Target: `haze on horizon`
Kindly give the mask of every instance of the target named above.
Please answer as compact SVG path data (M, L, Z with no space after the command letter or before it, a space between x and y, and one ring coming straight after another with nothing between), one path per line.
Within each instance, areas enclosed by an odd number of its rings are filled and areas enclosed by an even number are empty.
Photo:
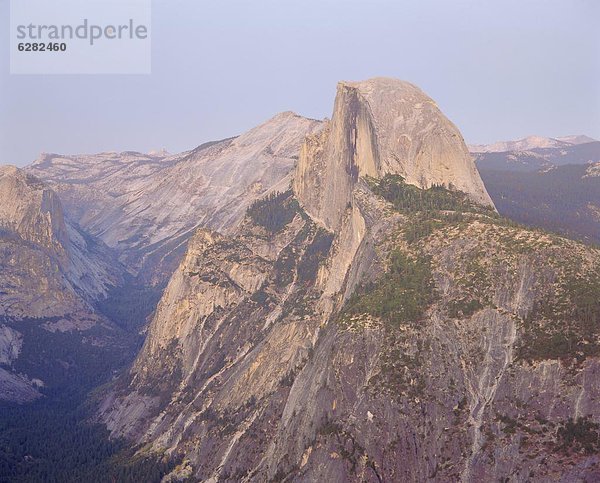
M368 3L355 0L253 1L153 0L153 74L146 76L10 76L8 29L0 31L0 164L27 165L42 152L81 153L108 151L167 149L172 152L187 150L204 142L238 134L283 111L292 110L307 117L322 118L331 115L331 102L337 81L386 76L407 80L421 87L459 128L469 143L488 143L534 135L556 137L579 133L600 139L600 43L597 36L600 22L600 2L589 0L540 0L492 2L427 0L417 1L374 0ZM10 0L0 0L0 17L8 18Z

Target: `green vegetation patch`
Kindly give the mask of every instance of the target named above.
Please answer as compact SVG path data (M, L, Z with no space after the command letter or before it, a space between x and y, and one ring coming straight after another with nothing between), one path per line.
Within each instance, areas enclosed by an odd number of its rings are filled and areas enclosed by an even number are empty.
M87 422L93 415L84 405L84 394L70 391L57 398L40 400L24 406L0 404L0 482L80 482L105 481L157 483L176 466L178 460L157 455L135 456L135 451L130 442L120 439L110 439L107 429L103 425Z
M587 418L580 417L575 420L571 418L557 430L557 437L558 449L569 452L579 453L584 452L587 454L597 454L600 450L600 426Z
M519 349L518 356L522 359L529 361L549 359L561 359L566 360L575 358L580 363L588 357L600 356L600 293L600 266L584 274L570 273L546 298L535 304L530 314L524 321L524 332L523 343Z
M473 212L491 214L495 214L494 210L477 204L469 200L465 193L458 191L452 191L440 185L435 185L428 189L422 189L406 183L402 176L388 174L381 179L367 178L367 182L374 193L382 197L393 204L396 210L406 213L410 213L440 211Z
M43 328L43 324L57 322L59 317L44 319L30 318L7 324L23 334L24 341L19 358L14 362L13 369L30 377L42 379L46 386L42 392L48 396L71 387L91 388L109 378L116 369L126 366L134 356L137 337L124 333L119 334L120 340L108 339L109 332L98 326L82 332L74 331L70 332L50 331Z
M89 422L94 416L95 407L88 399L90 390L110 380L116 371L130 364L134 354L134 343L137 338L123 331L119 334L123 344L117 345L113 339L105 345L107 333L99 326L83 332L49 332L42 327L44 323L58 322L59 317L44 319L0 320L23 333L24 341L22 351L14 366L15 370L43 380L47 386L41 390L45 396L29 404L18 405L0 402L0 482L85 482L89 481L158 482L177 462L158 455L148 455L142 458L134 457L135 449L128 440L110 439L106 426Z
M248 209L247 214L254 223L264 228L271 233L276 233L280 231L291 222L300 209L298 202L292 196L292 191L289 190L283 193L279 192L272 193L262 199L256 200Z
M448 315L453 318L469 317L487 306L491 306L491 300L489 295L490 283L486 270L478 258L474 258L464 262L465 273L455 281L460 288L460 297L449 302L447 307Z
M320 264L327 256L330 250L334 238L333 234L322 228L317 228L314 238L306 249L298 265L298 279L301 283L314 281L317 275Z
M448 305L448 315L453 318L469 317L473 315L477 312L485 307L483 303L479 299L465 297L460 299L451 301Z
M397 249L391 253L388 270L379 280L358 289L348 302L341 315L342 320L358 315L370 315L379 318L391 326L398 326L405 323L417 321L423 317L425 311L435 298L434 282L432 276L430 258L426 257L414 258Z
M429 350L420 339L416 339L416 347L411 345L415 344L403 332L386 329L385 343L380 354L381 371L369 380L370 388L377 393L384 391L393 399L407 397L411 399L424 398L426 386L425 377L423 372L424 360L423 351Z

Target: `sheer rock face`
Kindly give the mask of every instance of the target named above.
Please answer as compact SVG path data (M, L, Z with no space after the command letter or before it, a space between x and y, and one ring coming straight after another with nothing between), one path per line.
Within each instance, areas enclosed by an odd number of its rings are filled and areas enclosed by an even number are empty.
M2 252L0 280L0 315L15 317L50 317L62 315L86 308L90 302L104 295L109 286L117 284L120 279L120 272L108 250L80 232L76 227L65 220L61 203L57 195L46 185L38 179L14 167L0 167L0 248Z
M560 307L570 307L563 290L573 285L571 277L594 277L600 266L600 251L577 243L504 224L489 212L457 214L458 223L440 213L429 234L408 242L408 230L423 219L398 211L371 191L358 175L397 172L415 184L415 172L381 153L393 144L392 128L382 122L395 122L396 116L367 116L365 107L345 108L357 99L339 93L333 120L304 143L294 188L304 208L279 230L270 232L249 217L234 231L225 235L202 229L191 239L186 256L171 279L149 329L148 337L131 371L109 390L98 413L114 436L126 436L147 449L181 457L197 481L497 481L505 478L573 481L598 479L599 455L562 447L557 435L568 419L586 415L592 422L600 422L600 392L598 355L557 354L542 344L537 358L526 358L527 348L553 324L534 314L550 300L561 300ZM377 315L360 313L349 318L339 314L359 287L377 283L390 269L390 255L398 250L426 264L434 287L432 302L420 317L391 324ZM445 179L422 181L426 183L459 183L461 176L450 173ZM473 198L489 206L485 191L467 191ZM350 162L348 156L360 153L361 162ZM395 287L385 287L391 304Z
M181 260L188 240L199 226L222 231L230 230L239 224L248 206L255 200L274 190L286 191L298 154L299 148L307 134L319 129L321 122L304 118L290 112L284 112L238 137L204 144L193 150L172 156L162 154L148 155L132 152L74 156L45 155L26 170L48 182L60 195L68 215L87 231L118 251L122 262L132 271L155 283L166 281Z
M41 360L34 357L24 362L20 358L24 347L43 345L48 333L85 333L87 329L96 328L96 344L102 343L103 334L110 334L115 330L109 322L96 314L93 307L94 301L103 296L109 287L118 284L123 272L108 248L84 234L64 217L61 203L57 195L39 179L13 166L0 167L0 400L27 402L40 396L39 387L44 383L27 374ZM54 350L60 353L60 348L48 347L47 360L51 366Z
M483 217L466 217L460 226L449 225L411 246L398 234L410 222L360 185L355 192L355 209L362 214L359 224L349 212L330 248L325 247L318 269L303 277L319 231L314 221L298 216L275 236L247 222L233 238L202 230L190 242L188 254L169 284L149 331L148 338L128 377L120 380L103 402L100 417L115 436L125 436L156 451L184 457L197 480L268 481L286 476L291 481L378 481L378 476L385 481L495 481L511 474L519 481L534 475L541 479L592 477L598 455L565 452L556 439L557 430L572 417L584 416L600 421L598 357L589 357L580 364L551 357L531 362L519 355L527 343L525 323L537 304L543 303L568 270L588 276L600 267L600 251L523 229L492 224ZM422 319L391 328L376 317L357 317L347 324L336 318L341 302L361 283L377 280L385 269L390 251L399 248L408 252L419 250L431 260L435 289L439 296ZM449 307L471 297L474 290L490 302L468 314L449 315ZM357 247L348 227L353 225L363 232ZM567 456L574 465L566 469L561 460ZM469 286L476 272L478 283Z
M433 101L418 88L409 83L393 79L377 78L362 82L339 82L332 120L323 131L309 137L302 148L294 184L295 192L307 212L330 228L338 228L346 208L352 198L352 188L360 176L382 177L386 174L399 174L408 182L422 188L428 188L436 184L467 193L473 200L481 204L493 206L459 131L441 112Z
M63 252L68 244L68 237L66 225L63 216L62 207L57 195L39 180L12 166L0 166L0 228L6 231L11 231L17 234L24 240L44 247L55 252Z
M70 244L60 202L55 193L37 179L12 166L0 167L0 250L2 254L0 258L0 315L20 318L27 317L59 316L72 311L74 307L82 308L81 301L70 285L66 276L70 268L69 252Z

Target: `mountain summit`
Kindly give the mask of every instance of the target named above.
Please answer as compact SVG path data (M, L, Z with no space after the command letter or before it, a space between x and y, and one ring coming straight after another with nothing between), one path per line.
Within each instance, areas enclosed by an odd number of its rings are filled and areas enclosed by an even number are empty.
M489 206L493 206L459 131L443 114L432 99L414 85L404 81L387 78L376 78L360 82L339 82L332 118L319 133L308 137L301 151L294 186L295 192L306 211L330 228L338 228L344 210L351 199L352 188L361 176L380 178L387 174L401 175L408 184L423 188L439 185L466 193L474 202Z
M83 228L119 252L121 260L131 272L158 283L170 276L182 257L187 242L198 225L224 231L237 225L251 202L274 189L285 190L289 184L300 146L306 135L321 126L319 121L304 118L291 112L283 112L239 136L203 144L192 150L168 156L163 153L152 155L130 152L89 155L64 155L48 154L27 168L28 172L47 182L61 197L67 214Z
M596 142L598 141L585 135L572 135L568 136L553 138L538 136L529 136L519 140L501 141L491 144L479 144L469 145L469 148L472 153L490 153L516 151L527 151L535 149L567 148L569 147Z
M233 481L494 481L508 478L571 481L597 478L593 465L600 446L597 439L598 360L600 353L597 294L600 283L600 251L573 241L519 227L500 217L490 202L459 133L427 96L410 84L387 78L357 83L339 83L333 118L307 137L301 150L292 190L273 192L251 204L238 228L222 233L200 228L190 240L187 253L168 284L148 331L147 339L131 370L105 391L98 415L113 435L129 438L146 452L169 455L183 462L164 480ZM573 466L564 469L564 457L572 458Z

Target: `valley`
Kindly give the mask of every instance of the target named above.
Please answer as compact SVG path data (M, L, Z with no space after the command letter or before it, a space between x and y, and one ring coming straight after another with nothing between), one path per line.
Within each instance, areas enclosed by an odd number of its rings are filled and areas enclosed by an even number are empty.
M44 154L26 169L0 168L0 398L0 481L87 481L100 474L113 481L395 481L586 480L600 479L600 389L596 375L600 366L600 252L598 248L598 142L583 137L535 138L468 150L459 130L417 86L393 78L338 83L332 118L317 122L286 111L238 137L207 143L181 154L103 153L95 155Z
M520 223L552 231L593 244L600 244L600 178L597 173L600 160L600 143L585 136L565 138L566 139L577 139L578 144L568 145L563 140L558 147L533 147L529 150L523 151L492 152L474 153L475 159L483 180L500 213ZM551 144L551 140L541 139L538 144L546 145ZM494 149L481 146L477 149Z

